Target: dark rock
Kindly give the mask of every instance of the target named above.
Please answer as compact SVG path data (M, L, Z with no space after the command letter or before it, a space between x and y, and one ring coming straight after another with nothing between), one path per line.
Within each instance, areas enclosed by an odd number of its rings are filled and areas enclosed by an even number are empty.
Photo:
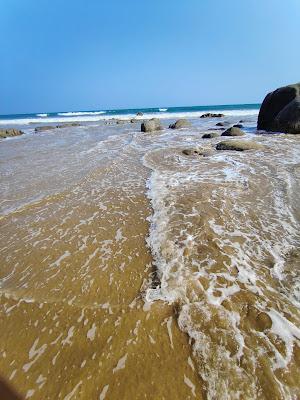
M259 112L257 128L259 130L264 130L274 132L280 132L296 134L300 134L300 83L290 85L276 89L275 91L269 93L265 98Z
M170 125L169 126L170 129L178 129L191 126L191 124L188 120L184 119L180 119L178 120L174 123Z
M133 118L133 119L130 120L130 123L135 123L139 122L139 121Z
M245 127L241 124L236 124L232 126L238 128L242 128Z
M206 133L202 135L202 138L205 139L209 139L217 137L218 137L221 135L217 132L213 132L209 133Z
M135 115L139 116L143 116L143 113L141 112L139 112Z
M56 128L74 127L81 126L81 123L75 122L71 122L62 124L56 126Z
M215 125L218 126L223 126L226 124L223 122L219 122Z
M223 132L221 136L242 136L246 134L240 129L236 127L232 127L228 129L224 132Z
M160 121L158 118L154 118L143 122L141 125L141 131L144 132L150 132L162 130L161 123L160 125Z
M81 126L81 124L77 122L68 122L70 123L66 123L54 126L52 125L46 125L38 127L35 128L35 132L42 132L55 129L65 128L70 127L74 127Z
M123 120L118 120L117 119L116 124L121 125L119 124L124 124L129 121Z
M219 114L211 113L207 113L203 114L199 117L202 118L219 118L224 117L224 114L218 113Z
M35 132L41 132L51 130L56 129L56 126L49 126L45 125L45 126L36 127L35 130Z
M229 140L221 142L220 142L216 145L216 149L219 150L231 150L238 151L255 150L259 150L263 148L263 146L258 143L252 141L238 140Z
M276 121L278 125L278 131L293 134L300 134L300 97L296 98L292 101L277 115L276 120Z
M24 134L24 132L20 130L16 129L0 129L0 138L4 138L11 137L19 136L23 134Z

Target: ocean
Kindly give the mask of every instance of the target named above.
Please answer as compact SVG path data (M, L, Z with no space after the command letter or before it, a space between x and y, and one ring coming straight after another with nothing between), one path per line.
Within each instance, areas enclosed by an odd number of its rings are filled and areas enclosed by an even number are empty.
M13 114L9 115L0 115L0 125L11 126L24 126L35 124L39 125L44 123L51 124L69 122L95 122L113 118L120 119L128 119L136 117L137 113L141 113L150 118L154 118L155 117L164 119L175 118L180 118L187 115L192 118L198 117L202 114L208 112L218 113L224 111L228 115L233 115L237 114L244 115L248 115L259 110L260 104L240 104L238 105L225 105L203 106L179 107L140 108L136 109L121 109L111 110L89 111L63 111L52 113Z
M1 116L0 127L16 127L24 130L25 135L2 140L0 146L1 199L0 204L0 303L0 372L26 399L123 399L178 400L195 399L226 400L239 399L300 399L299 371L300 367L300 144L298 135L270 134L255 131L259 105L188 107L82 112ZM245 135L238 140L261 145L257 149L248 151L221 151L216 149L224 129L238 123L242 124ZM163 130L142 134L140 121L154 116L161 119ZM79 121L80 125L35 132L35 126ZM181 117L187 118L191 125L182 129L168 129L169 124ZM205 112L223 113L220 118L198 118ZM201 138L208 131L219 135L210 139ZM123 124L113 123L112 118L125 120ZM190 154L184 150L198 150Z

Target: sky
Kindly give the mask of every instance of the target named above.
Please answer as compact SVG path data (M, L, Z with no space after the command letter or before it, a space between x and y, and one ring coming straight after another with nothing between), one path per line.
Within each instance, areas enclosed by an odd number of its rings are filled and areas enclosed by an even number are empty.
M267 92L281 86L300 81L300 0L294 0L62 0L0 0L0 114L5 114L126 108L251 103L260 103Z

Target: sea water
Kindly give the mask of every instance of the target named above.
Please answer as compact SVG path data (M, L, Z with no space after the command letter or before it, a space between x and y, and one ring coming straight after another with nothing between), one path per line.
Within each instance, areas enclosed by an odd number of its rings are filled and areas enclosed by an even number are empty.
M2 126L21 126L26 135L1 141L1 261L0 280L1 308L0 371L26 398L141 399L297 399L300 395L299 379L300 305L299 199L300 187L300 143L296 135L256 133L258 107L238 105L185 109L142 110L146 117L160 116L164 130L146 134L140 133L140 122L105 125L105 119L113 118L100 110L90 116L81 111L71 115L14 116L1 119ZM202 139L202 135L221 121L229 126L242 120L246 134L241 140L254 140L262 145L261 150L244 152L216 151L215 147L221 138ZM81 126L34 133L34 126L65 121L81 121ZM176 130L168 129L168 125L182 115L190 120L192 127ZM206 156L186 156L182 150L199 147ZM116 118L131 119L139 110L115 112ZM198 118L204 112L220 112L226 115L221 118Z

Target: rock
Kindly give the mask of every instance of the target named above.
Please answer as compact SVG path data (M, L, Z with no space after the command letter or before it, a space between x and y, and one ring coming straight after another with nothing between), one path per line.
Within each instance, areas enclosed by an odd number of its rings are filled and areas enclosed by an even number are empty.
M205 139L209 139L217 137L218 137L221 135L217 132L213 132L209 133L206 133L202 135L202 138Z
M188 120L184 119L180 119L178 120L174 123L170 125L169 126L170 129L178 129L191 126L191 124Z
M154 118L143 122L141 125L141 131L144 132L150 132L162 130L161 123L160 125L160 121L158 118Z
M74 127L81 126L81 124L77 122L71 122L62 124L56 126L56 128Z
M255 150L259 150L263 148L263 146L258 143L252 141L238 140L229 140L220 142L216 145L216 150L232 150L236 151Z
M212 154L211 152L201 151L200 149L196 148L188 148L190 149L185 149L181 152L185 155L189 155L187 156L194 155L200 155L204 157L206 157Z
M239 123L240 124L236 124L232 126L238 128L243 128L243 125Z
M242 136L246 134L243 131L237 127L232 127L228 129L224 132L223 132L221 136Z
M278 126L278 131L293 134L300 134L300 95L299 97L290 102L278 115L276 119Z
M133 119L130 120L130 123L136 123L140 121L137 121L137 120L133 118Z
M35 132L42 132L44 131L56 129L56 126L50 126L44 125L46 126L40 126L35 128Z
M219 118L224 117L224 114L218 113L219 114L211 113L207 113L203 114L199 117L202 118Z
M81 124L77 122L68 122L70 123L66 123L54 126L50 125L46 125L37 127L35 128L35 132L41 132L56 129L71 127L74 127L81 126Z
M267 94L261 106L259 113L257 127L258 130L265 130L269 132L280 132L296 134L300 134L300 83L294 84L279 88L274 91Z
M20 130L16 129L0 129L0 138L4 138L11 137L19 136L23 134L24 134L24 132Z
M124 120L117 120L116 123L116 124L120 125L118 124L124 124L128 121Z
M141 112L139 112L135 115L138 116L143 116L143 113Z
M226 125L222 122L219 122L215 125L218 126L223 126Z

